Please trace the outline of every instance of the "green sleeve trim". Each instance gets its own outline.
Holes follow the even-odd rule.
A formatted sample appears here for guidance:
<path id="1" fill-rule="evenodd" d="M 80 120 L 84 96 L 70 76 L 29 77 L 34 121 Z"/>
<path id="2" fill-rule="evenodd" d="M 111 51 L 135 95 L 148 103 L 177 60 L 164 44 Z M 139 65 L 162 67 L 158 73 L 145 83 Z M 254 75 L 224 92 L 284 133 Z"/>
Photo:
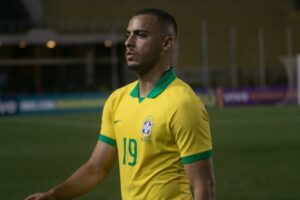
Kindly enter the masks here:
<path id="1" fill-rule="evenodd" d="M 107 144 L 109 144 L 113 146 L 118 146 L 116 144 L 116 140 L 110 138 L 100 134 L 99 139 L 101 141 Z"/>
<path id="2" fill-rule="evenodd" d="M 197 161 L 201 160 L 206 159 L 212 156 L 213 152 L 212 150 L 208 150 L 210 151 L 203 152 L 196 154 L 184 157 L 182 157 L 182 162 L 183 164 L 187 164 Z"/>

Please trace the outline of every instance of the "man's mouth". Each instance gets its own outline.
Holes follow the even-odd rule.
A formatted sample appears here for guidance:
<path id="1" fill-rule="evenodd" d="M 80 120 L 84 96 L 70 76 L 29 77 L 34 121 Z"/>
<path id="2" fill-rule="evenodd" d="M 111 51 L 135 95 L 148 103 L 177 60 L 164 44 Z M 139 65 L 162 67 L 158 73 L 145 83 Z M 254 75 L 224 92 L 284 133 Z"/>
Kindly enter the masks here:
<path id="1" fill-rule="evenodd" d="M 127 50 L 126 55 L 127 60 L 132 60 L 135 55 L 136 57 L 136 53 L 132 51 L 128 51 Z"/>

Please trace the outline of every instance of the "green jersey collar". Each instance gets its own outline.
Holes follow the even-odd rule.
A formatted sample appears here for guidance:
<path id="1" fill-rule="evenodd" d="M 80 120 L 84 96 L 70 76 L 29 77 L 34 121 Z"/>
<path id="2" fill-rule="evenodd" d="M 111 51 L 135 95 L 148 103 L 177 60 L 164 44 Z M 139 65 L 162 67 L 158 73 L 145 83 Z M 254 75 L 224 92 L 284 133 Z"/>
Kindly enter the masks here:
<path id="1" fill-rule="evenodd" d="M 173 67 L 169 67 L 171 68 L 165 72 L 161 77 L 160 79 L 155 85 L 152 90 L 151 90 L 147 96 L 147 98 L 154 98 L 158 96 L 160 94 L 166 89 L 169 84 L 173 82 L 174 79 L 175 81 L 176 76 L 174 72 Z M 130 94 L 131 96 L 135 98 L 139 98 L 140 100 L 139 93 L 139 84 L 138 82 Z"/>

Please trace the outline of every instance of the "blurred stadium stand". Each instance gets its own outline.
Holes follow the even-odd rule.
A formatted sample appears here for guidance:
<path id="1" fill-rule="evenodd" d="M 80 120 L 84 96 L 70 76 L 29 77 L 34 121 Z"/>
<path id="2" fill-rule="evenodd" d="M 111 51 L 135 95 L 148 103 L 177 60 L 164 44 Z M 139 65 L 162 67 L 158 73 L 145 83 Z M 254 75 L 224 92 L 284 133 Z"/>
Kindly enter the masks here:
<path id="1" fill-rule="evenodd" d="M 134 79 L 134 75 L 126 70 L 124 62 L 123 50 L 124 31 L 131 14 L 137 10 L 146 7 L 155 7 L 165 9 L 174 15 L 178 22 L 179 28 L 179 38 L 173 58 L 175 69 L 178 75 L 196 88 L 215 88 L 219 86 L 228 88 L 255 87 L 262 88 L 270 86 L 287 87 L 288 83 L 288 78 L 282 57 L 295 57 L 300 50 L 300 13 L 298 0 L 259 0 L 245 1 L 228 0 L 220 2 L 200 0 L 174 1 L 172 3 L 165 1 L 136 0 L 103 2 L 98 0 L 92 0 L 88 2 L 81 0 L 62 0 L 58 1 L 48 0 L 12 0 L 0 3 L 0 95 L 15 94 L 44 94 L 66 92 L 101 91 L 110 91 Z"/>
<path id="2" fill-rule="evenodd" d="M 0 27 L 0 83 L 2 95 L 31 94 L 37 94 L 65 92 L 75 92 L 107 90 L 115 89 L 121 84 L 122 78 L 120 75 L 123 68 L 123 63 L 119 60 L 123 57 L 121 45 L 125 36 L 114 32 L 106 33 L 101 33 L 87 29 L 86 32 L 75 31 L 65 32 L 58 32 L 45 24 L 43 18 L 42 1 L 36 0 L 15 0 L 13 1 L 3 2 L 1 8 L 7 11 L 1 14 Z M 10 10 L 15 12 L 8 12 Z"/>

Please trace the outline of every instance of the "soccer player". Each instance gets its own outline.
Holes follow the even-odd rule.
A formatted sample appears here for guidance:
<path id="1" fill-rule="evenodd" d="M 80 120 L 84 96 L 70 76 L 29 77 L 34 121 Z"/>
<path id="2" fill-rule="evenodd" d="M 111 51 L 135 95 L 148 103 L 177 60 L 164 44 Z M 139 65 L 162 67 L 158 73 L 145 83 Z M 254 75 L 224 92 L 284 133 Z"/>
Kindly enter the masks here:
<path id="1" fill-rule="evenodd" d="M 114 91 L 105 104 L 103 112 L 101 129 L 98 142 L 89 160 L 64 182 L 44 193 L 36 193 L 26 198 L 26 200 L 50 200 L 71 199 L 79 196 L 91 190 L 97 183 L 101 182 L 108 172 L 117 158 L 119 163 L 122 200 L 211 200 L 215 199 L 214 176 L 212 160 L 212 145 L 209 124 L 209 119 L 206 109 L 201 101 L 187 84 L 175 76 L 171 63 L 171 55 L 177 33 L 177 26 L 173 17 L 160 9 L 144 9 L 133 15 L 129 22 L 127 29 L 127 38 L 125 42 L 126 52 L 126 59 L 128 68 L 137 74 L 138 80 Z"/>

